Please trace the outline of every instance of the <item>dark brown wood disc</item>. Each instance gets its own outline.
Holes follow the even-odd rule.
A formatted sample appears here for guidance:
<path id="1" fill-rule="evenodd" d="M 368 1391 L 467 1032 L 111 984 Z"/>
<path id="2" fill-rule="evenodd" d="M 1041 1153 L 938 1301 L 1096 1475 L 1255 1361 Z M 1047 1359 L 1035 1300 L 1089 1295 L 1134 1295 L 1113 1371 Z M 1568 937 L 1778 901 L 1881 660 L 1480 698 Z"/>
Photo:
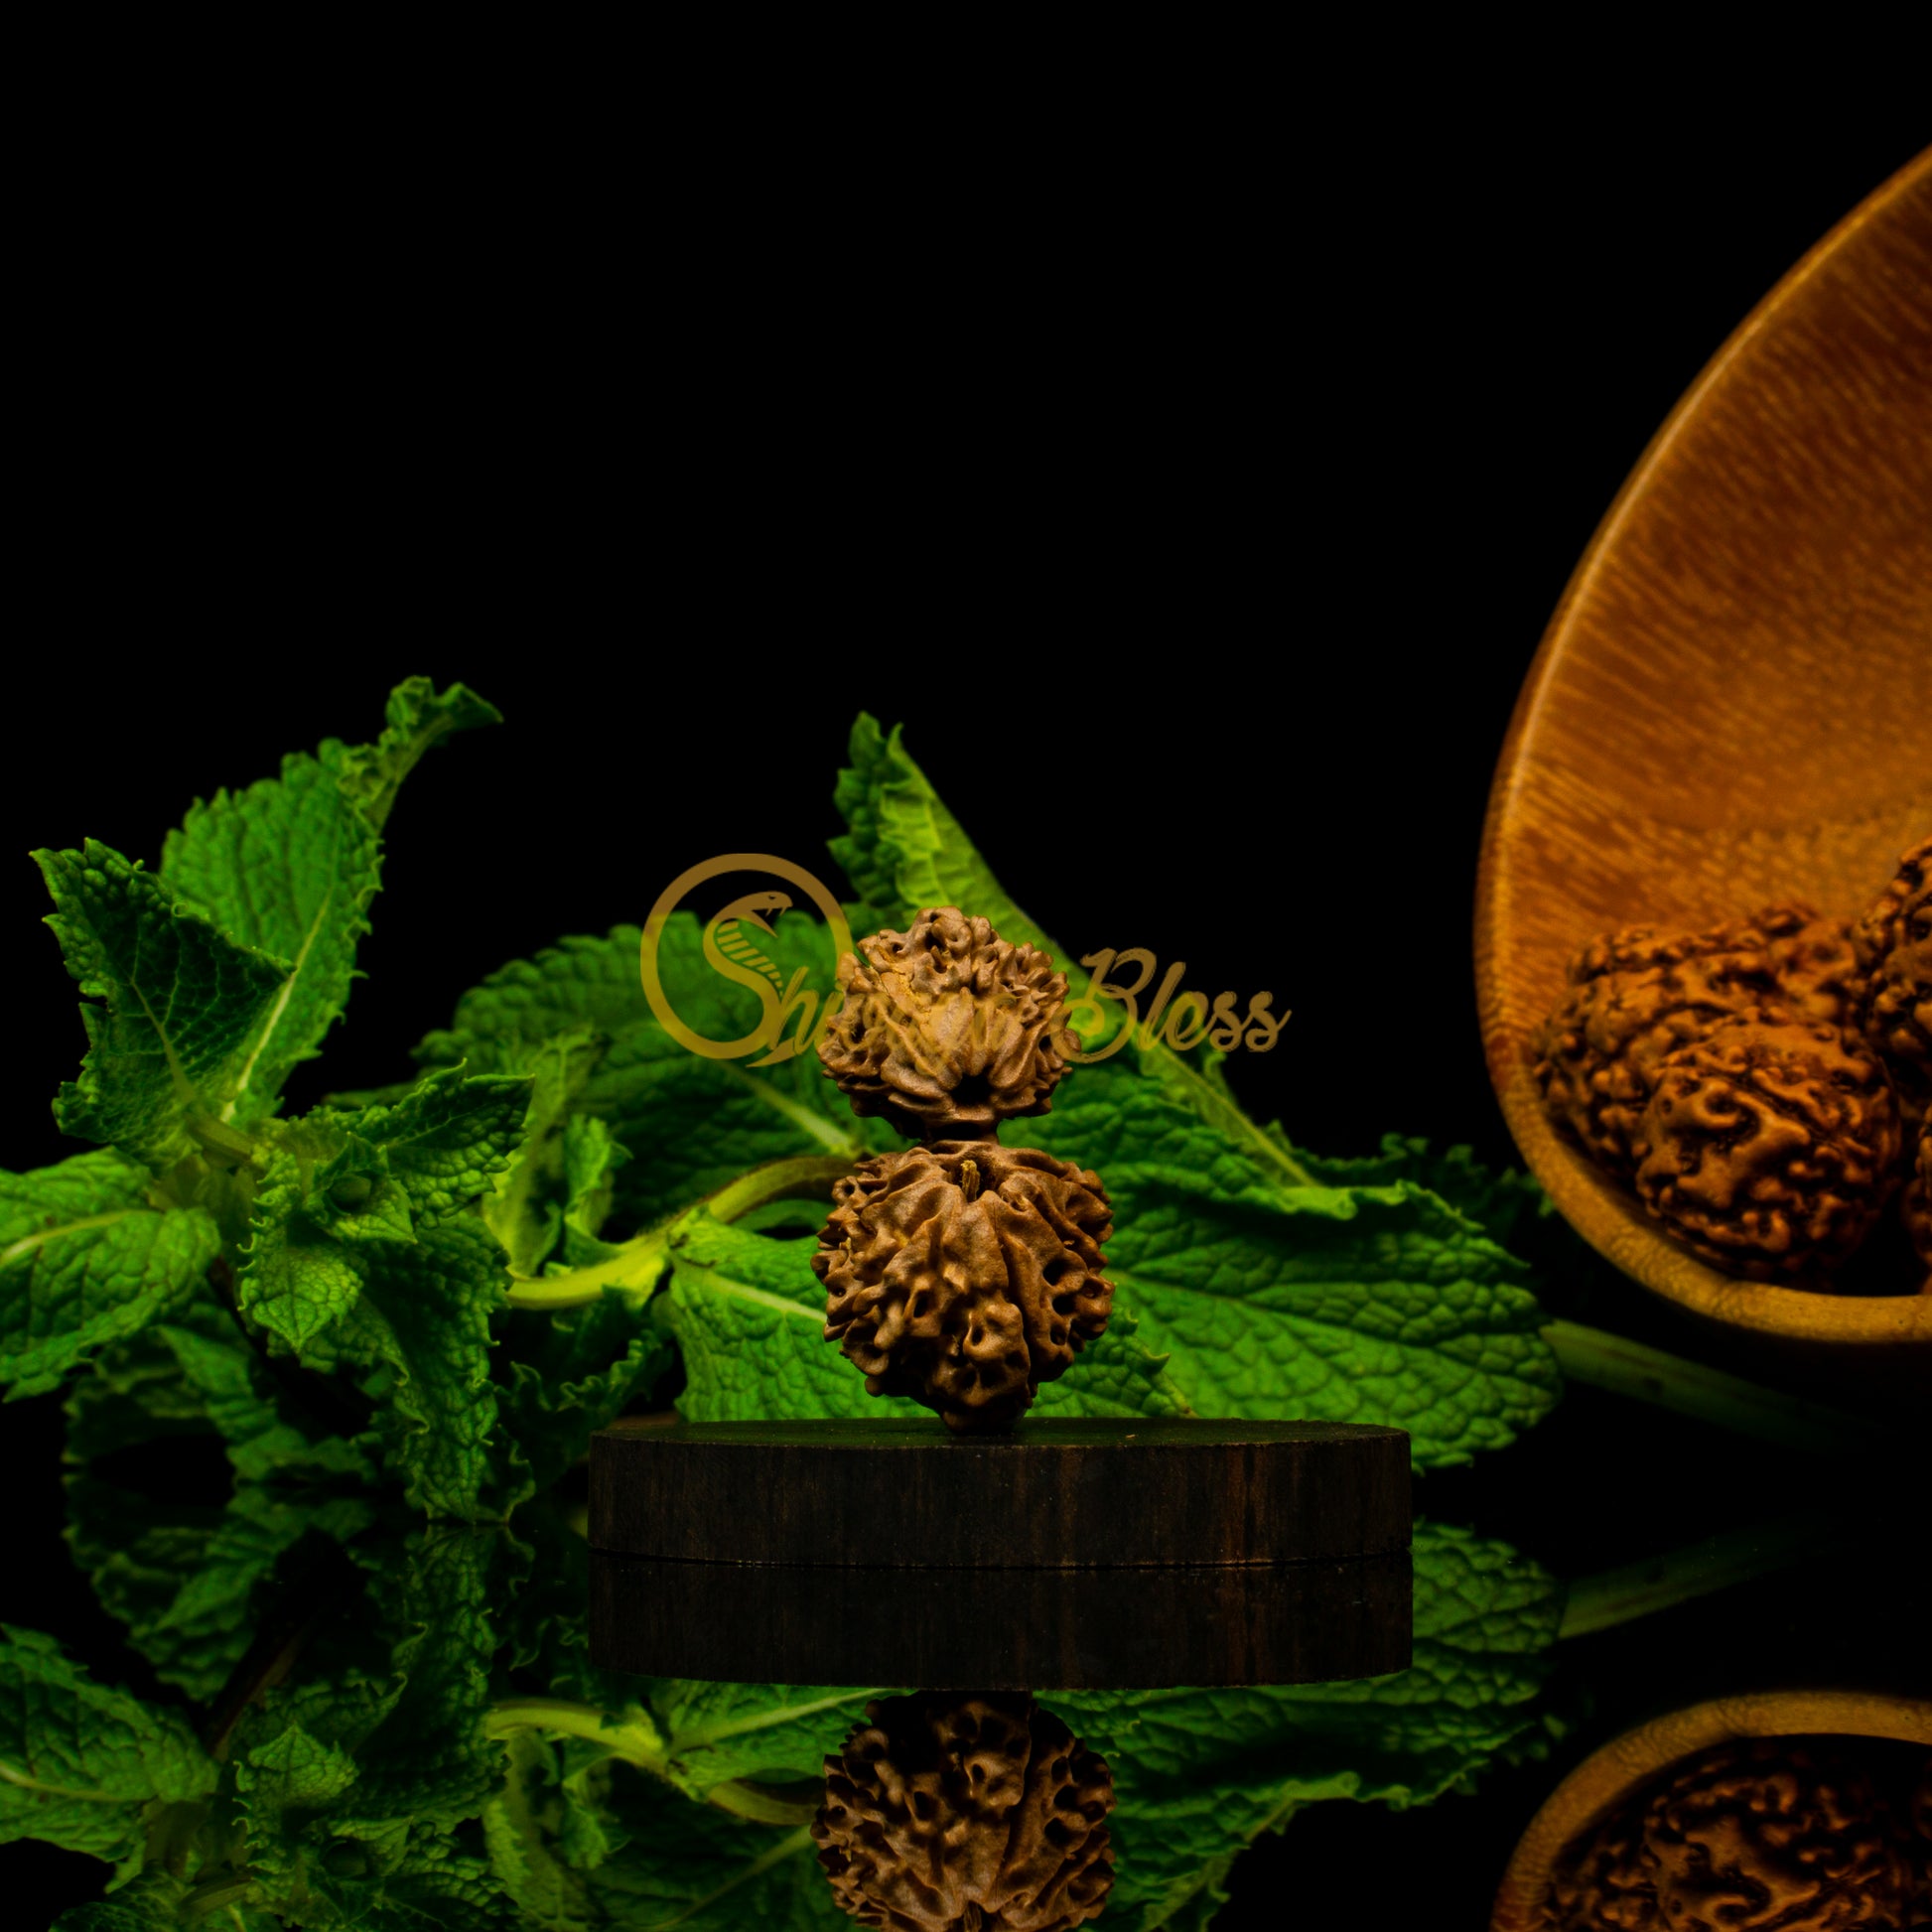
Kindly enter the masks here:
<path id="1" fill-rule="evenodd" d="M 591 1553 L 590 1659 L 602 1670 L 707 1680 L 987 1690 L 1137 1690 L 1338 1681 L 1400 1671 L 1411 1663 L 1411 1561 L 1406 1550 L 1371 1557 L 1283 1565 L 1094 1569 L 988 1569 L 963 1580 L 958 1572 L 678 1562 Z"/>
<path id="2" fill-rule="evenodd" d="M 1361 1558 L 1407 1549 L 1411 1523 L 1409 1438 L 1398 1430 L 1314 1422 L 1028 1420 L 1006 1436 L 954 1437 L 935 1421 L 685 1424 L 672 1418 L 623 1420 L 592 1439 L 589 1539 L 596 1550 L 662 1560 L 874 1568 L 1047 1569 L 1261 1565 Z"/>

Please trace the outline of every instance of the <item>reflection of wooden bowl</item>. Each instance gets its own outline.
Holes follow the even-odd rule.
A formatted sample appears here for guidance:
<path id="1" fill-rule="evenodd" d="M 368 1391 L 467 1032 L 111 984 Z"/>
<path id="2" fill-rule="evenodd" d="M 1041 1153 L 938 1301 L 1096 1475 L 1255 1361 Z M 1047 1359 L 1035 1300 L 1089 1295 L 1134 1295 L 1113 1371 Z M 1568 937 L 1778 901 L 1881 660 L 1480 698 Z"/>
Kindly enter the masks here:
<path id="1" fill-rule="evenodd" d="M 1807 898 L 1823 910 L 1861 912 L 1893 875 L 1900 851 L 1932 830 L 1932 149 L 1865 202 L 1803 259 L 1732 336 L 1675 410 L 1626 483 L 1565 592 L 1521 694 L 1491 792 L 1478 889 L 1475 964 L 1489 1070 L 1521 1153 L 1567 1218 L 1604 1257 L 1656 1293 L 1725 1325 L 1820 1343 L 1932 1346 L 1932 1295 L 1837 1296 L 1729 1279 L 1674 1243 L 1626 1190 L 1553 1132 L 1529 1073 L 1526 1039 L 1560 995 L 1569 961 L 1599 931 L 1634 923 L 1697 929 L 1777 899 Z"/>
<path id="2" fill-rule="evenodd" d="M 1520 1841 L 1495 1900 L 1490 1932 L 1542 1932 L 1540 1906 L 1564 1850 L 1580 1835 L 1594 1828 L 1643 1785 L 1672 1763 L 1733 1740 L 1759 1737 L 1837 1735 L 1892 1739 L 1932 1746 L 1932 1702 L 1863 1693 L 1776 1692 L 1720 1700 L 1668 1715 L 1613 1740 L 1580 1764 L 1543 1805 Z"/>

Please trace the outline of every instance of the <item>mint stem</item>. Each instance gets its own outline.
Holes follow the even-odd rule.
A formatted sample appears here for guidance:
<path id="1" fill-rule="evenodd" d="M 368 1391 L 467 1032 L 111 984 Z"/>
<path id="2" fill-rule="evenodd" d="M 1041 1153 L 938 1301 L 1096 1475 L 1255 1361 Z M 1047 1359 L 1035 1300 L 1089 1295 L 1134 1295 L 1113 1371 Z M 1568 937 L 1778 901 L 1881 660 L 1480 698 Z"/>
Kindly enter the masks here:
<path id="1" fill-rule="evenodd" d="M 776 1160 L 748 1172 L 667 1222 L 625 1243 L 612 1256 L 568 1273 L 535 1280 L 514 1280 L 506 1295 L 512 1308 L 553 1312 L 597 1303 L 608 1292 L 625 1293 L 641 1302 L 655 1290 L 668 1263 L 671 1239 L 684 1215 L 706 1211 L 721 1221 L 731 1222 L 768 1202 L 790 1198 L 826 1199 L 832 1182 L 852 1171 L 853 1161 L 842 1156 L 802 1156 Z"/>
<path id="2" fill-rule="evenodd" d="M 1844 1454 L 1868 1449 L 1889 1440 L 1884 1428 L 1814 1402 L 1767 1388 L 1605 1331 L 1559 1319 L 1541 1329 L 1568 1379 L 1642 1401 L 1757 1439 L 1818 1454 Z"/>
<path id="3" fill-rule="evenodd" d="M 1790 1566 L 1819 1552 L 1839 1534 L 1834 1519 L 1820 1510 L 1717 1535 L 1697 1544 L 1581 1580 L 1569 1587 L 1558 1636 L 1562 1639 L 1585 1635 L 1642 1617 Z"/>

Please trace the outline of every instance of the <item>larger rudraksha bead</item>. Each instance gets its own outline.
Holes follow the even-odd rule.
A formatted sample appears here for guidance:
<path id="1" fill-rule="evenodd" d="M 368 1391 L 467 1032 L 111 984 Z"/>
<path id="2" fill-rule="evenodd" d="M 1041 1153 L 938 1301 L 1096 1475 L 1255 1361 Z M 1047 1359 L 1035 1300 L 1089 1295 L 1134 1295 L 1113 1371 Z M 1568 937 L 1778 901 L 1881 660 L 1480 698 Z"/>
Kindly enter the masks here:
<path id="1" fill-rule="evenodd" d="M 1062 1375 L 1079 1348 L 1103 1332 L 1113 1301 L 1101 1245 L 1111 1232 L 1110 1208 L 1099 1177 L 1035 1149 L 1007 1149 L 993 1141 L 944 1141 L 868 1160 L 835 1184 L 833 1206 L 812 1265 L 829 1292 L 825 1332 L 864 1373 L 871 1394 L 904 1396 L 936 1412 L 955 1431 L 1000 1427 L 1029 1408 L 1040 1384 Z"/>

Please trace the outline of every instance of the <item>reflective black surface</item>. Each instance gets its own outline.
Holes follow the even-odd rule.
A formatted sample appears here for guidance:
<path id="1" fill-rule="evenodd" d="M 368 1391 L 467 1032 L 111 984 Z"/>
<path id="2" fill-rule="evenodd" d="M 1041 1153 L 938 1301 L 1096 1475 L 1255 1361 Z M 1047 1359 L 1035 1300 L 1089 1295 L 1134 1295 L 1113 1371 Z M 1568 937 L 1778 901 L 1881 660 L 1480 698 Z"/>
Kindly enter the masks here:
<path id="1" fill-rule="evenodd" d="M 959 1725 L 997 1729 L 1012 1806 L 976 1796 L 973 1830 L 1017 1833 L 1058 1746 L 1032 1772 L 1020 1736 L 1068 1737 L 1105 1766 L 1105 1889 L 1082 1880 L 1103 1924 L 1203 1926 L 1275 1924 L 1290 1901 L 1363 1925 L 1483 1924 L 1496 1886 L 1537 1810 L 1595 1749 L 1632 1726 L 1719 1698 L 1809 1689 L 1878 1693 L 1932 1725 L 1921 1516 L 1904 1462 L 1819 1462 L 1580 1391 L 1531 1445 L 1421 1482 L 1411 1575 L 1347 1565 L 1261 1581 L 1108 1573 L 786 1572 L 592 1559 L 569 1485 L 503 1529 L 421 1529 L 352 1497 L 222 1486 L 192 1453 L 164 1446 L 69 1477 L 69 1548 L 91 1576 L 97 1608 L 63 1625 L 76 1668 L 197 1729 L 218 1762 L 210 1813 L 195 1786 L 167 1826 L 203 1834 L 172 1909 L 270 1896 L 312 1922 L 835 1928 L 864 1886 L 896 1883 L 891 1858 L 860 1859 L 824 1818 L 827 1758 L 845 1764 L 881 1699 L 940 1698 L 960 1764 Z M 948 1855 L 931 1899 L 1059 1898 L 1040 1863 Z M 4 1852 L 16 1885 L 74 1901 L 99 1892 L 106 1865 L 23 1843 Z M 99 1721 L 152 1758 L 161 1743 L 107 1693 Z M 98 1852 L 156 1825 L 102 1804 Z M 247 1816 L 250 1852 L 239 1867 L 221 1862 L 221 1818 Z M 1369 1672 L 1375 1644 L 1410 1641 L 1407 1668 Z M 923 1772 L 936 1792 L 959 1787 L 936 1743 Z"/>

